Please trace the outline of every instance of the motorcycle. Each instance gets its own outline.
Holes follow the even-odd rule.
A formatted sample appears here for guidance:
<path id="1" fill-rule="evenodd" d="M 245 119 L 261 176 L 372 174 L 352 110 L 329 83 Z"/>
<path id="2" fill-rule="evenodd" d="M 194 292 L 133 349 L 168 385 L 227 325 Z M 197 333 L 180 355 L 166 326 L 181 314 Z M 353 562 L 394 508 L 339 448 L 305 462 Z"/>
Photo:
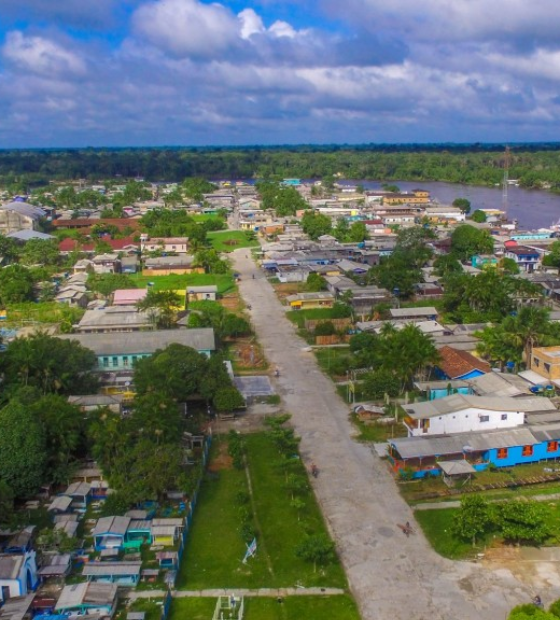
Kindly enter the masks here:
<path id="1" fill-rule="evenodd" d="M 319 470 L 317 466 L 313 463 L 311 466 L 311 473 L 314 478 L 317 478 L 319 474 Z"/>

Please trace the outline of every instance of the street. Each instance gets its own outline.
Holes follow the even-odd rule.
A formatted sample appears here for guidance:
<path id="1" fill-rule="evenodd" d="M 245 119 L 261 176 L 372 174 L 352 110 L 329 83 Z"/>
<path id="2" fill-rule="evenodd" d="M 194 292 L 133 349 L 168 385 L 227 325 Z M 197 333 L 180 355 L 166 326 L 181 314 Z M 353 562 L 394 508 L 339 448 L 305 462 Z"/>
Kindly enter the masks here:
<path id="1" fill-rule="evenodd" d="M 384 462 L 368 447 L 353 440 L 348 406 L 339 398 L 331 381 L 319 369 L 312 352 L 306 351 L 307 344 L 297 336 L 271 286 L 251 258 L 248 250 L 237 250 L 231 254 L 234 270 L 241 274 L 240 293 L 252 309 L 250 313 L 258 337 L 272 368 L 280 368 L 280 377 L 273 380 L 297 432 L 301 437 L 301 452 L 307 464 L 314 460 L 320 471 L 318 478 L 312 481 L 317 497 L 347 573 L 351 590 L 356 598 L 364 620 L 465 620 L 505 618 L 512 606 L 530 601 L 535 592 L 520 582 L 508 570 L 490 571 L 479 564 L 444 560 L 433 551 L 415 523 L 413 512 L 402 499 Z M 560 590 L 557 586 L 553 591 L 539 591 L 547 604 L 560 596 Z M 415 534 L 407 537 L 397 525 L 408 521 L 414 526 Z"/>

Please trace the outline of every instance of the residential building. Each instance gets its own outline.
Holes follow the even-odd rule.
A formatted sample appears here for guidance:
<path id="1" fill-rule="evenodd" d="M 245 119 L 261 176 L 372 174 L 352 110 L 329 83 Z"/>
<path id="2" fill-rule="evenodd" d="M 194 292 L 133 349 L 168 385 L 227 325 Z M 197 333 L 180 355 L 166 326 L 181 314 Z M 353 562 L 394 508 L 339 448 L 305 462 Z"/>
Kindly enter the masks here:
<path id="1" fill-rule="evenodd" d="M 135 306 L 116 305 L 101 309 L 87 310 L 79 322 L 74 328 L 77 332 L 85 334 L 121 332 L 132 332 L 144 330 L 153 329 L 158 312 L 138 310 Z"/>
<path id="2" fill-rule="evenodd" d="M 164 348 L 170 344 L 175 343 L 190 347 L 208 356 L 215 350 L 214 330 L 210 328 L 194 328 L 190 329 L 166 330 L 158 330 L 135 332 L 119 332 L 107 334 L 80 334 L 60 335 L 59 338 L 73 340 L 78 342 L 95 353 L 98 361 L 98 370 L 102 371 L 125 370 L 131 370 L 138 359 L 149 357 L 158 349 Z"/>
<path id="3" fill-rule="evenodd" d="M 216 301 L 218 294 L 218 289 L 217 285 L 207 285 L 203 286 L 188 286 L 185 292 L 186 296 L 186 306 L 191 301 Z"/>
<path id="4" fill-rule="evenodd" d="M 144 265 L 143 274 L 148 276 L 177 274 L 204 273 L 204 268 L 195 265 L 193 256 L 183 254 L 179 256 L 165 256 L 153 258 L 145 258 Z"/>
<path id="5" fill-rule="evenodd" d="M 36 588 L 38 584 L 38 577 L 35 551 L 31 549 L 27 549 L 16 553 L 0 554 L 0 602 L 5 602 L 11 598 L 25 596 Z"/>
<path id="6" fill-rule="evenodd" d="M 24 230 L 37 230 L 42 219 L 46 218 L 46 212 L 42 209 L 21 201 L 14 201 L 0 206 L 0 234 L 6 235 Z"/>
<path id="7" fill-rule="evenodd" d="M 532 371 L 551 382 L 555 382 L 560 380 L 560 346 L 552 346 L 548 347 L 534 347 L 531 354 L 532 362 L 530 366 Z"/>
<path id="8" fill-rule="evenodd" d="M 113 292 L 113 306 L 134 306 L 145 298 L 147 294 L 147 288 L 140 289 L 118 289 Z"/>
<path id="9" fill-rule="evenodd" d="M 99 583 L 86 582 L 64 586 L 55 607 L 55 611 L 62 614 L 85 616 L 91 615 L 100 618 L 112 618 L 115 613 L 117 604 L 117 585 L 113 583 Z"/>
<path id="10" fill-rule="evenodd" d="M 314 308 L 329 308 L 333 306 L 335 299 L 331 292 L 317 292 L 315 293 L 309 292 L 307 293 L 301 293 L 288 296 L 286 300 L 292 310 L 298 310 Z"/>
<path id="11" fill-rule="evenodd" d="M 390 309 L 390 314 L 392 319 L 407 320 L 423 320 L 436 321 L 438 313 L 435 307 L 420 307 L 414 308 L 394 308 Z"/>
<path id="12" fill-rule="evenodd" d="M 539 252 L 537 250 L 524 246 L 520 245 L 506 248 L 504 255 L 507 258 L 513 259 L 521 271 L 528 272 L 533 272 L 539 262 L 540 256 Z"/>
<path id="13" fill-rule="evenodd" d="M 173 237 L 151 238 L 146 234 L 142 234 L 140 239 L 141 249 L 143 253 L 160 251 L 164 253 L 187 253 L 188 249 L 188 238 L 184 237 Z"/>
<path id="14" fill-rule="evenodd" d="M 139 583 L 142 563 L 135 561 L 130 561 L 116 562 L 112 561 L 110 562 L 90 562 L 85 564 L 82 570 L 82 576 L 86 577 L 88 582 L 99 583 L 112 583 L 118 586 L 130 587 L 134 587 Z"/>
<path id="15" fill-rule="evenodd" d="M 441 435 L 517 427 L 524 424 L 526 412 L 556 411 L 556 407 L 549 399 L 542 397 L 516 398 L 506 397 L 482 397 L 460 394 L 454 394 L 440 399 L 426 402 L 408 404 L 404 406 L 407 416 L 403 422 L 407 429 L 410 436 L 435 435 Z"/>
<path id="16" fill-rule="evenodd" d="M 458 379 L 466 380 L 474 378 L 491 371 L 491 366 L 486 362 L 466 351 L 456 349 L 450 346 L 445 346 L 438 349 L 439 359 L 435 371 L 439 378 L 444 379 Z"/>

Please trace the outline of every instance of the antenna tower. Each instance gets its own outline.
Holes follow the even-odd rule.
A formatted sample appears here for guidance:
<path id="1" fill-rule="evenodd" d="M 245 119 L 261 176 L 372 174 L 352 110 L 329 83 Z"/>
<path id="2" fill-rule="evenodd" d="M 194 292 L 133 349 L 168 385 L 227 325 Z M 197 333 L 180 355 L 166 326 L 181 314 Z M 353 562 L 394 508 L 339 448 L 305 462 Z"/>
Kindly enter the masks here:
<path id="1" fill-rule="evenodd" d="M 505 219 L 507 220 L 508 212 L 508 190 L 510 155 L 510 147 L 506 145 L 505 149 L 504 164 L 504 170 L 502 186 L 502 210 L 504 214 Z"/>

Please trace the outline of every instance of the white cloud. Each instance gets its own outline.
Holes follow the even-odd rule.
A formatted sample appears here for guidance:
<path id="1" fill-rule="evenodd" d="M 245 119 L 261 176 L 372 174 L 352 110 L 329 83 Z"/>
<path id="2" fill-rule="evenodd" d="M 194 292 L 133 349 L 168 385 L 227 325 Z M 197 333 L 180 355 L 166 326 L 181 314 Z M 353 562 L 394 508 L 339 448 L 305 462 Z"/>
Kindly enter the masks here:
<path id="1" fill-rule="evenodd" d="M 86 67 L 82 58 L 53 41 L 39 36 L 25 36 L 21 31 L 12 31 L 7 34 L 6 41 L 2 49 L 4 57 L 15 64 L 34 73 L 47 75 L 68 73 L 76 75 L 85 74 Z"/>
<path id="2" fill-rule="evenodd" d="M 297 34 L 296 30 L 289 24 L 284 21 L 279 20 L 274 22 L 270 28 L 269 31 L 273 36 L 278 37 L 283 37 L 294 38 Z"/>
<path id="3" fill-rule="evenodd" d="M 241 25 L 240 35 L 242 39 L 248 39 L 255 34 L 262 34 L 266 31 L 261 17 L 252 9 L 243 9 L 238 15 Z"/>
<path id="4" fill-rule="evenodd" d="M 155 45 L 179 56 L 188 55 L 208 58 L 224 52 L 239 38 L 239 24 L 234 14 L 221 4 L 204 4 L 195 0 L 161 0 L 143 5 L 133 15 L 133 25 L 134 31 Z"/>

